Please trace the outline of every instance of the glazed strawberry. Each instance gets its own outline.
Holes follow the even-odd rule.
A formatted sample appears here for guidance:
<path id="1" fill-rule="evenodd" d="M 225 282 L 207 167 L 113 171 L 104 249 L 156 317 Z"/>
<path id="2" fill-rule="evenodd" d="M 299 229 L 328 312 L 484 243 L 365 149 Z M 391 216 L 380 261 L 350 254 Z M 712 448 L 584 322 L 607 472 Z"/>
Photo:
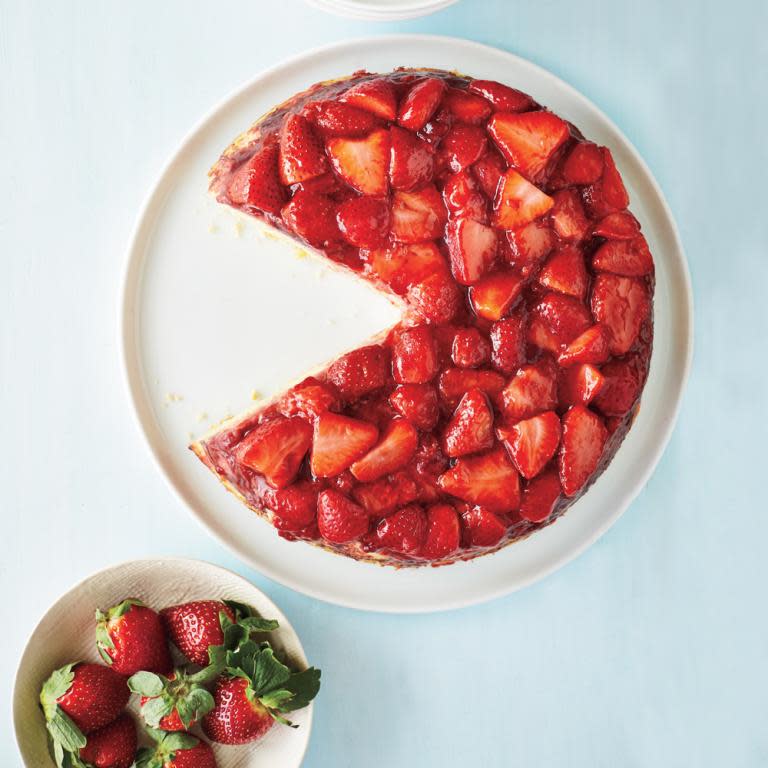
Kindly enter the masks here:
<path id="1" fill-rule="evenodd" d="M 466 511 L 462 515 L 468 545 L 474 547 L 495 547 L 507 533 L 507 526 L 499 516 L 482 507 L 477 506 Z"/>
<path id="2" fill-rule="evenodd" d="M 325 540 L 336 543 L 343 543 L 356 540 L 368 531 L 369 525 L 369 517 L 365 510 L 338 491 L 329 489 L 320 493 L 318 497 L 318 509 L 317 518 L 319 530 Z"/>
<path id="3" fill-rule="evenodd" d="M 337 222 L 340 230 L 346 241 L 352 245 L 363 248 L 374 248 L 383 244 L 387 238 L 390 226 L 390 208 L 386 200 L 372 197 L 359 197 L 349 199 L 340 205 L 337 212 Z"/>
<path id="4" fill-rule="evenodd" d="M 115 720 L 127 704 L 130 693 L 124 677 L 109 667 L 88 663 L 76 663 L 67 665 L 53 672 L 42 686 L 40 700 L 49 730 L 54 740 L 62 743 L 71 752 L 83 744 L 82 734 L 88 734 Z"/>
<path id="5" fill-rule="evenodd" d="M 469 91 L 479 95 L 492 104 L 497 111 L 506 112 L 521 112 L 530 109 L 534 104 L 533 100 L 527 94 L 495 81 L 483 80 L 472 80 L 469 85 Z"/>
<path id="6" fill-rule="evenodd" d="M 442 140 L 439 151 L 453 172 L 458 172 L 469 167 L 482 157 L 487 148 L 487 138 L 485 130 L 481 127 L 462 123 L 457 123 L 451 127 Z"/>
<path id="7" fill-rule="evenodd" d="M 300 466 L 312 443 L 312 426 L 302 419 L 279 417 L 265 422 L 249 433 L 238 446 L 235 454 L 239 464 L 262 474 L 270 485 L 275 488 L 285 488 L 296 478 Z"/>
<path id="8" fill-rule="evenodd" d="M 601 372 L 592 365 L 585 363 L 572 366 L 563 371 L 559 384 L 559 399 L 562 406 L 577 405 L 588 405 L 600 392 L 604 386 L 605 380 Z"/>
<path id="9" fill-rule="evenodd" d="M 500 180 L 507 168 L 504 160 L 495 148 L 489 147 L 488 152 L 476 162 L 472 168 L 472 173 L 477 180 L 483 193 L 488 199 L 493 200 L 496 194 Z"/>
<path id="10" fill-rule="evenodd" d="M 519 475 L 503 447 L 498 446 L 489 452 L 476 456 L 463 457 L 457 460 L 456 464 L 439 478 L 439 485 L 446 492 L 471 504 L 482 506 L 497 514 L 506 514 L 518 508 L 520 501 L 520 484 Z"/>
<path id="11" fill-rule="evenodd" d="M 437 349 L 431 327 L 427 325 L 420 325 L 415 327 L 398 330 L 394 333 L 392 348 L 392 360 L 393 376 L 396 382 L 400 384 L 410 383 L 415 384 L 427 383 L 433 379 L 438 372 L 439 364 Z"/>
<path id="12" fill-rule="evenodd" d="M 557 386 L 556 373 L 553 366 L 547 361 L 543 361 L 534 365 L 527 365 L 522 367 L 507 385 L 502 394 L 505 415 L 512 422 L 528 418 L 541 412 L 555 408 L 557 404 Z"/>
<path id="13" fill-rule="evenodd" d="M 418 445 L 418 437 L 415 427 L 406 420 L 397 418 L 392 420 L 382 434 L 377 444 L 367 453 L 351 465 L 350 470 L 359 482 L 371 482 L 406 466 L 412 458 Z"/>
<path id="14" fill-rule="evenodd" d="M 607 273 L 598 274 L 593 284 L 591 301 L 592 312 L 596 321 L 603 324 L 608 328 L 611 338 L 609 348 L 612 355 L 622 355 L 628 352 L 638 337 L 640 330 L 650 311 L 650 303 L 646 287 L 639 279 L 619 276 Z"/>
<path id="15" fill-rule="evenodd" d="M 461 368 L 474 368 L 489 362 L 491 346 L 476 327 L 458 329 L 454 337 L 451 354 L 454 364 Z"/>
<path id="16" fill-rule="evenodd" d="M 362 82 L 354 86 L 342 94 L 341 100 L 367 111 L 385 120 L 394 121 L 397 114 L 397 96 L 394 88 L 390 82 L 383 78 L 379 78 Z"/>
<path id="17" fill-rule="evenodd" d="M 368 422 L 329 412 L 322 415 L 316 420 L 310 461 L 312 472 L 315 477 L 335 477 L 364 455 L 375 444 L 378 437 L 378 430 L 376 426 Z"/>
<path id="18" fill-rule="evenodd" d="M 652 273 L 654 269 L 653 260 L 646 241 L 644 237 L 639 234 L 631 240 L 609 240 L 599 247 L 592 257 L 592 266 L 594 270 L 632 277 L 640 277 Z"/>
<path id="19" fill-rule="evenodd" d="M 490 337 L 492 348 L 492 364 L 494 368 L 507 375 L 514 373 L 525 362 L 525 315 L 517 311 L 513 316 L 503 318 L 493 323 L 490 330 Z"/>
<path id="20" fill-rule="evenodd" d="M 604 147 L 600 149 L 603 155 L 604 167 L 602 176 L 598 181 L 584 188 L 583 195 L 588 212 L 594 217 L 604 217 L 609 214 L 625 210 L 629 203 L 629 198 L 620 175 L 613 160 L 610 150 Z"/>
<path id="21" fill-rule="evenodd" d="M 577 337 L 559 354 L 558 361 L 561 366 L 566 366 L 581 363 L 599 364 L 605 362 L 609 355 L 609 333 L 606 327 L 597 323 L 589 328 Z"/>
<path id="22" fill-rule="evenodd" d="M 121 675 L 131 675 L 141 670 L 164 674 L 171 670 L 172 664 L 164 628 L 159 615 L 135 598 L 128 598 L 105 611 L 96 610 L 96 644 L 100 655 L 105 663 Z"/>
<path id="23" fill-rule="evenodd" d="M 137 768 L 217 768 L 214 752 L 208 743 L 191 734 L 182 732 L 170 733 L 147 728 L 147 732 L 155 742 L 152 747 L 145 747 L 140 750 L 137 763 Z"/>
<path id="24" fill-rule="evenodd" d="M 569 132 L 567 124 L 557 116 L 547 111 L 535 111 L 519 114 L 498 112 L 492 116 L 488 124 L 488 132 L 509 164 L 530 180 L 536 180 L 545 171 L 550 159 L 556 151 L 568 138 Z"/>
<path id="25" fill-rule="evenodd" d="M 522 518 L 534 523 L 540 523 L 549 518 L 561 496 L 561 489 L 559 477 L 557 471 L 553 469 L 540 474 L 528 483 L 524 489 L 519 513 Z"/>
<path id="26" fill-rule="evenodd" d="M 469 289 L 469 300 L 475 314 L 488 320 L 498 320 L 505 316 L 521 295 L 525 282 L 525 278 L 516 272 L 506 271 L 498 271 L 481 278 Z"/>
<path id="27" fill-rule="evenodd" d="M 573 184 L 584 185 L 591 184 L 599 180 L 602 176 L 604 164 L 603 155 L 601 149 L 591 142 L 577 142 L 568 154 L 562 166 L 562 174 L 566 182 Z"/>
<path id="28" fill-rule="evenodd" d="M 553 194 L 554 204 L 550 213 L 552 225 L 556 233 L 562 240 L 577 243 L 581 242 L 588 234 L 590 229 L 590 222 L 585 213 L 581 197 L 575 189 L 564 189 Z"/>
<path id="29" fill-rule="evenodd" d="M 287 205 L 281 211 L 282 218 L 288 228 L 301 238 L 314 247 L 323 247 L 341 241 L 342 237 L 336 218 L 336 205 L 328 196 L 310 191 L 298 191 Z"/>
<path id="30" fill-rule="evenodd" d="M 389 360 L 388 355 L 382 347 L 377 345 L 371 345 L 350 352 L 336 360 L 328 369 L 327 378 L 338 390 L 344 399 L 355 399 L 383 387 L 389 379 Z"/>
<path id="31" fill-rule="evenodd" d="M 196 673 L 188 674 L 179 668 L 167 676 L 146 672 L 139 672 L 129 678 L 128 683 L 131 691 L 140 695 L 141 717 L 148 726 L 166 731 L 184 731 L 196 724 L 214 706 L 213 697 L 203 686 L 217 677 L 219 671 L 214 664 Z"/>
<path id="32" fill-rule="evenodd" d="M 305 181 L 323 174 L 328 170 L 328 165 L 325 155 L 323 146 L 312 125 L 306 118 L 301 115 L 295 114 L 288 117 L 282 126 L 279 145 L 280 179 L 285 186 Z"/>
<path id="33" fill-rule="evenodd" d="M 382 121 L 368 111 L 360 109 L 355 106 L 335 101 L 323 101 L 311 104 L 308 109 L 308 116 L 323 136 L 327 138 L 342 137 L 359 138 L 367 135 L 377 128 L 381 127 Z"/>
<path id="34" fill-rule="evenodd" d="M 549 225 L 542 221 L 533 221 L 525 226 L 506 233 L 511 255 L 510 263 L 524 275 L 528 275 L 552 250 L 556 243 L 556 239 L 554 233 Z"/>
<path id="35" fill-rule="evenodd" d="M 469 170 L 463 170 L 449 176 L 446 180 L 443 189 L 443 198 L 450 215 L 456 218 L 467 218 L 486 224 L 488 223 L 488 203 L 482 192 L 479 184 Z"/>
<path id="36" fill-rule="evenodd" d="M 256 208 L 268 213 L 278 214 L 286 201 L 286 193 L 280 182 L 278 159 L 279 149 L 276 141 L 268 143 L 241 166 L 232 177 L 228 187 L 228 198 L 235 204 Z"/>
<path id="37" fill-rule="evenodd" d="M 496 228 L 511 230 L 520 228 L 541 217 L 549 211 L 554 205 L 554 200 L 528 181 L 514 169 L 508 169 L 501 178 L 493 203 L 492 223 Z"/>
<path id="38" fill-rule="evenodd" d="M 379 523 L 373 533 L 373 539 L 377 548 L 390 550 L 406 555 L 417 555 L 421 550 L 426 537 L 427 527 L 427 519 L 422 507 L 411 505 L 399 509 L 393 514 L 383 518 Z"/>
<path id="39" fill-rule="evenodd" d="M 307 420 L 311 420 L 327 410 L 335 411 L 340 408 L 340 396 L 334 385 L 328 382 L 321 382 L 317 378 L 309 376 L 290 390 L 280 398 L 280 412 L 287 417 L 299 416 Z"/>
<path id="40" fill-rule="evenodd" d="M 460 308 L 462 297 L 454 281 L 447 275 L 439 272 L 409 286 L 407 294 L 408 302 L 422 319 L 437 324 L 443 324 L 451 322 L 455 317 Z"/>
<path id="41" fill-rule="evenodd" d="M 599 221 L 597 225 L 593 228 L 593 234 L 605 238 L 618 240 L 633 239 L 639 234 L 640 230 L 639 224 L 633 215 L 627 211 L 622 211 L 609 214 Z"/>
<path id="42" fill-rule="evenodd" d="M 410 504 L 419 498 L 419 487 L 412 474 L 405 472 L 396 472 L 391 475 L 371 483 L 357 485 L 353 490 L 354 499 L 362 506 L 369 515 L 380 516 L 387 515 L 395 511 L 399 507 Z"/>
<path id="43" fill-rule="evenodd" d="M 442 235 L 447 219 L 447 213 L 441 195 L 433 185 L 429 184 L 414 191 L 395 191 L 392 200 L 392 236 L 396 241 L 404 243 L 418 243 L 432 240 Z"/>
<path id="44" fill-rule="evenodd" d="M 396 387 L 390 396 L 389 400 L 394 409 L 417 428 L 421 430 L 430 430 L 434 428 L 439 416 L 438 400 L 436 390 L 431 385 L 415 384 L 404 384 Z"/>
<path id="45" fill-rule="evenodd" d="M 411 287 L 431 277 L 448 275 L 447 261 L 433 242 L 401 245 L 367 251 L 363 251 L 363 257 L 372 276 L 386 284 L 396 293 L 402 295 Z"/>
<path id="46" fill-rule="evenodd" d="M 272 489 L 267 489 L 264 494 L 264 501 L 273 512 L 275 517 L 275 524 L 285 531 L 300 531 L 315 522 L 318 488 L 312 481 L 300 481 L 287 488 L 278 490 Z"/>
<path id="47" fill-rule="evenodd" d="M 560 443 L 561 431 L 560 419 L 554 411 L 547 411 L 529 419 L 518 422 L 510 428 L 501 431 L 501 436 L 520 474 L 527 479 L 537 476 L 554 455 Z"/>
<path id="48" fill-rule="evenodd" d="M 455 407 L 465 393 L 474 388 L 479 389 L 492 399 L 504 390 L 505 380 L 502 375 L 494 371 L 482 369 L 468 370 L 457 368 L 447 368 L 439 376 L 438 385 L 441 396 L 448 406 Z"/>
<path id="49" fill-rule="evenodd" d="M 564 494 L 570 497 L 575 495 L 588 481 L 597 468 L 607 439 L 607 431 L 603 422 L 597 415 L 584 406 L 578 405 L 571 408 L 564 416 L 562 422 L 563 433 L 559 459 L 559 475 Z"/>
<path id="50" fill-rule="evenodd" d="M 439 560 L 449 557 L 458 550 L 460 542 L 460 526 L 458 516 L 454 508 L 447 504 L 435 504 L 427 509 L 427 517 L 425 541 L 420 555 L 427 560 Z"/>
<path id="51" fill-rule="evenodd" d="M 486 99 L 478 95 L 458 88 L 448 87 L 443 99 L 442 107 L 457 121 L 474 125 L 483 125 L 492 112 L 492 106 Z"/>
<path id="52" fill-rule="evenodd" d="M 79 757 L 82 762 L 94 768 L 130 768 L 134 765 L 137 749 L 137 739 L 136 728 L 133 720 L 129 714 L 124 713 L 111 723 L 89 734 L 86 743 L 79 751 Z"/>
<path id="53" fill-rule="evenodd" d="M 442 98 L 446 86 L 442 79 L 434 78 L 426 78 L 413 85 L 401 103 L 398 111 L 397 120 L 400 126 L 414 132 L 420 131 L 435 112 Z"/>
<path id="54" fill-rule="evenodd" d="M 597 394 L 593 404 L 602 413 L 609 416 L 622 416 L 629 412 L 639 397 L 645 375 L 645 371 L 642 362 L 635 356 L 622 360 L 613 360 L 602 366 L 601 373 L 604 379 L 604 385 Z"/>
<path id="55" fill-rule="evenodd" d="M 443 450 L 447 456 L 456 457 L 489 449 L 493 444 L 493 421 L 494 417 L 486 396 L 481 390 L 472 388 L 464 395 L 447 425 L 443 438 Z"/>
<path id="56" fill-rule="evenodd" d="M 533 310 L 533 314 L 542 319 L 560 346 L 569 344 L 592 324 L 592 319 L 589 312 L 583 303 L 574 297 L 564 295 L 557 293 L 551 292 L 546 294 Z"/>
<path id="57" fill-rule="evenodd" d="M 409 191 L 422 186 L 432 181 L 434 173 L 434 152 L 430 145 L 419 138 L 409 131 L 395 126 L 390 127 L 391 149 L 389 172 L 391 187 L 396 190 Z"/>
<path id="58" fill-rule="evenodd" d="M 446 229 L 446 241 L 450 255 L 452 272 L 456 281 L 463 285 L 471 285 L 479 280 L 491 267 L 495 259 L 498 245 L 498 237 L 495 230 L 471 219 L 459 219 L 451 220 Z"/>
<path id="59" fill-rule="evenodd" d="M 586 296 L 589 282 L 589 278 L 582 253 L 579 248 L 572 246 L 566 246 L 554 252 L 540 271 L 538 278 L 539 283 L 545 288 L 583 300 Z"/>
<path id="60" fill-rule="evenodd" d="M 383 196 L 387 194 L 390 145 L 389 131 L 385 129 L 378 129 L 362 139 L 334 138 L 327 142 L 327 151 L 334 169 L 348 184 L 362 194 L 374 196 Z"/>
<path id="61" fill-rule="evenodd" d="M 307 706 L 316 695 L 320 685 L 320 671 L 313 667 L 298 673 L 292 671 L 278 659 L 268 643 L 257 644 L 249 641 L 227 654 L 225 674 L 218 679 L 213 696 L 215 703 L 214 709 L 203 719 L 203 730 L 211 740 L 224 744 L 244 744 L 263 737 L 276 721 L 291 725 L 283 715 Z"/>

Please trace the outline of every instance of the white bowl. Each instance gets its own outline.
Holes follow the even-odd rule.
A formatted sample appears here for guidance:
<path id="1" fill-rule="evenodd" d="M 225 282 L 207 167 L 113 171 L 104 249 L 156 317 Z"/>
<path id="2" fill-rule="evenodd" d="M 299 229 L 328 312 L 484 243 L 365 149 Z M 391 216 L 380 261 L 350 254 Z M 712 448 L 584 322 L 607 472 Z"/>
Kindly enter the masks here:
<path id="1" fill-rule="evenodd" d="M 308 665 L 299 638 L 283 614 L 267 596 L 243 578 L 225 569 L 203 561 L 174 558 L 129 561 L 94 574 L 67 592 L 52 605 L 35 628 L 22 655 L 16 678 L 13 696 L 13 715 L 17 742 L 25 765 L 29 768 L 55 767 L 47 748 L 47 733 L 38 698 L 41 685 L 53 670 L 76 660 L 99 662 L 94 640 L 94 613 L 97 608 L 107 608 L 128 596 L 139 598 L 155 609 L 196 599 L 231 599 L 250 605 L 264 617 L 277 619 L 281 627 L 269 636 L 273 646 L 285 656 L 295 668 L 304 668 Z M 292 714 L 291 719 L 300 726 L 296 729 L 275 725 L 262 740 L 251 745 L 227 746 L 212 744 L 220 768 L 241 768 L 270 765 L 292 768 L 300 765 L 309 742 L 312 720 L 312 705 Z M 131 696 L 130 707 L 136 715 L 139 697 Z"/>
<path id="2" fill-rule="evenodd" d="M 373 21 L 393 21 L 411 19 L 431 14 L 458 2 L 458 0 L 307 0 L 308 4 L 325 11 L 350 18 Z"/>

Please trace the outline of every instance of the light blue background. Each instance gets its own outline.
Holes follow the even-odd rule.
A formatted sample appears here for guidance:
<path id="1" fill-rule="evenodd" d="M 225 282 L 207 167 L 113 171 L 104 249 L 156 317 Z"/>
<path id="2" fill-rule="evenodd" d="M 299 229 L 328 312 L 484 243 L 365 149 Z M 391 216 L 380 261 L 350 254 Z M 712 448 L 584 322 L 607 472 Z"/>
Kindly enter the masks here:
<path id="1" fill-rule="evenodd" d="M 750 767 L 768 765 L 768 620 L 766 614 L 768 515 L 765 498 L 768 253 L 766 247 L 768 8 L 767 2 L 544 0 L 468 0 L 424 20 L 383 25 L 345 21 L 308 8 L 299 0 L 0 1 L 0 299 L 0 524 L 3 546 L 0 568 L 1 765 L 18 764 L 10 723 L 10 684 L 26 634 L 57 595 L 93 570 L 130 557 L 174 553 L 213 560 L 244 573 L 282 605 L 325 677 L 306 765 L 314 768 L 360 766 Z M 687 249 L 696 297 L 696 349 L 693 373 L 679 422 L 663 461 L 644 492 L 609 533 L 578 560 L 529 590 L 486 605 L 447 614 L 404 617 L 368 614 L 321 604 L 265 580 L 211 540 L 166 489 L 133 423 L 119 373 L 116 306 L 125 246 L 140 203 L 166 158 L 197 119 L 238 84 L 282 58 L 345 37 L 400 31 L 466 36 L 525 56 L 572 83 L 614 119 L 644 156 L 666 193 Z"/>

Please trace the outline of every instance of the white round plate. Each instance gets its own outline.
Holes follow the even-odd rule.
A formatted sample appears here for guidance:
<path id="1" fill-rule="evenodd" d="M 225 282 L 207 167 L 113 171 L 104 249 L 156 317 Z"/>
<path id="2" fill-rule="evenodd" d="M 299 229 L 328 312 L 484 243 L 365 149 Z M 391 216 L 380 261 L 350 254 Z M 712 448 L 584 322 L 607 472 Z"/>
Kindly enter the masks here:
<path id="1" fill-rule="evenodd" d="M 74 587 L 55 602 L 36 626 L 21 657 L 13 694 L 13 711 L 16 739 L 25 765 L 29 768 L 53 767 L 54 763 L 48 752 L 46 729 L 38 698 L 41 686 L 53 670 L 77 660 L 100 662 L 94 639 L 96 607 L 105 609 L 128 597 L 137 597 L 154 609 L 198 599 L 232 599 L 251 606 L 263 617 L 279 620 L 279 629 L 270 634 L 270 643 L 297 669 L 306 668 L 307 661 L 298 637 L 284 615 L 266 595 L 240 576 L 220 567 L 203 561 L 174 558 L 129 561 L 98 572 Z M 275 724 L 262 740 L 251 745 L 231 746 L 212 744 L 219 768 L 252 768 L 267 765 L 295 768 L 301 764 L 310 739 L 313 705 L 291 714 L 291 720 L 300 726 L 294 729 Z M 130 706 L 136 716 L 138 697 L 132 695 Z M 202 736 L 198 727 L 192 731 Z"/>
<path id="2" fill-rule="evenodd" d="M 428 15 L 456 3 L 459 0 L 306 0 L 309 4 L 319 9 L 350 18 L 374 21 L 393 21 L 411 19 Z"/>
<path id="3" fill-rule="evenodd" d="M 612 525 L 647 481 L 670 436 L 688 373 L 692 351 L 692 297 L 687 267 L 672 215 L 649 169 L 619 130 L 586 98 L 550 73 L 512 54 L 461 39 L 425 36 L 392 36 L 349 41 L 313 51 L 266 71 L 218 106 L 187 138 L 160 177 L 143 210 L 131 245 L 124 289 L 123 334 L 125 365 L 131 397 L 153 454 L 174 489 L 205 527 L 247 562 L 271 578 L 316 598 L 362 609 L 401 612 L 420 612 L 465 606 L 508 593 L 536 581 L 578 555 Z M 351 275 L 334 272 L 282 241 L 262 236 L 257 224 L 215 203 L 207 194 L 207 171 L 231 140 L 267 110 L 315 82 L 341 76 L 362 68 L 383 73 L 399 66 L 436 67 L 503 81 L 523 90 L 579 126 L 588 138 L 610 147 L 630 192 L 633 212 L 640 219 L 656 260 L 655 341 L 651 369 L 638 418 L 611 464 L 586 495 L 555 524 L 495 554 L 447 567 L 394 570 L 354 561 L 302 543 L 289 543 L 227 492 L 186 448 L 191 436 L 203 433 L 210 422 L 250 407 L 252 388 L 271 395 L 321 363 L 363 342 L 398 319 L 390 302 Z"/>

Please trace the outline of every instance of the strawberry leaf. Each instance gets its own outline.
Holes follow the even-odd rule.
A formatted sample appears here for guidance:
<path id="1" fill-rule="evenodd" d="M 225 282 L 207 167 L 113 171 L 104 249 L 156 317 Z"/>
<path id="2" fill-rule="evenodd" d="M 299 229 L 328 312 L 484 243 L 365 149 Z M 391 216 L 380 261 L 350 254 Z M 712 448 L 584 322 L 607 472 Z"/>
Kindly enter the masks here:
<path id="1" fill-rule="evenodd" d="M 283 704 L 280 708 L 282 712 L 294 711 L 302 708 L 306 706 L 315 698 L 319 691 L 320 687 L 321 670 L 311 667 L 301 672 L 292 674 L 288 681 L 284 684 L 284 688 L 293 694 L 292 698 Z"/>
<path id="2" fill-rule="evenodd" d="M 86 738 L 81 731 L 63 710 L 57 706 L 55 711 L 52 716 L 48 719 L 47 726 L 49 732 L 54 743 L 60 743 L 64 750 L 74 752 L 85 746 L 86 742 Z"/>
<path id="3" fill-rule="evenodd" d="M 148 698 L 141 708 L 141 713 L 143 718 L 148 725 L 153 728 L 158 728 L 162 718 L 168 715 L 173 711 L 174 703 L 172 699 L 168 696 L 163 695 L 155 698 Z"/>
<path id="4" fill-rule="evenodd" d="M 257 616 L 245 618 L 240 621 L 241 625 L 246 627 L 250 630 L 256 632 L 268 632 L 276 630 L 279 626 L 279 624 L 276 620 L 264 619 Z"/>
<path id="5" fill-rule="evenodd" d="M 153 698 L 161 695 L 165 688 L 165 684 L 162 678 L 158 675 L 154 673 L 144 671 L 140 671 L 131 676 L 127 682 L 129 689 L 134 693 L 147 697 Z"/>
<path id="6" fill-rule="evenodd" d="M 274 656 L 274 651 L 268 643 L 257 644 L 252 641 L 247 641 L 235 651 L 230 651 L 227 655 L 227 671 L 234 676 L 245 677 L 249 682 L 248 693 L 253 700 L 259 699 L 262 695 L 279 687 L 291 677 L 291 671 Z"/>
<path id="7" fill-rule="evenodd" d="M 50 719 L 54 714 L 57 708 L 57 700 L 65 694 L 70 688 L 74 679 L 74 668 L 76 664 L 72 663 L 60 668 L 53 672 L 42 686 L 40 696 L 40 701 L 47 720 Z"/>

